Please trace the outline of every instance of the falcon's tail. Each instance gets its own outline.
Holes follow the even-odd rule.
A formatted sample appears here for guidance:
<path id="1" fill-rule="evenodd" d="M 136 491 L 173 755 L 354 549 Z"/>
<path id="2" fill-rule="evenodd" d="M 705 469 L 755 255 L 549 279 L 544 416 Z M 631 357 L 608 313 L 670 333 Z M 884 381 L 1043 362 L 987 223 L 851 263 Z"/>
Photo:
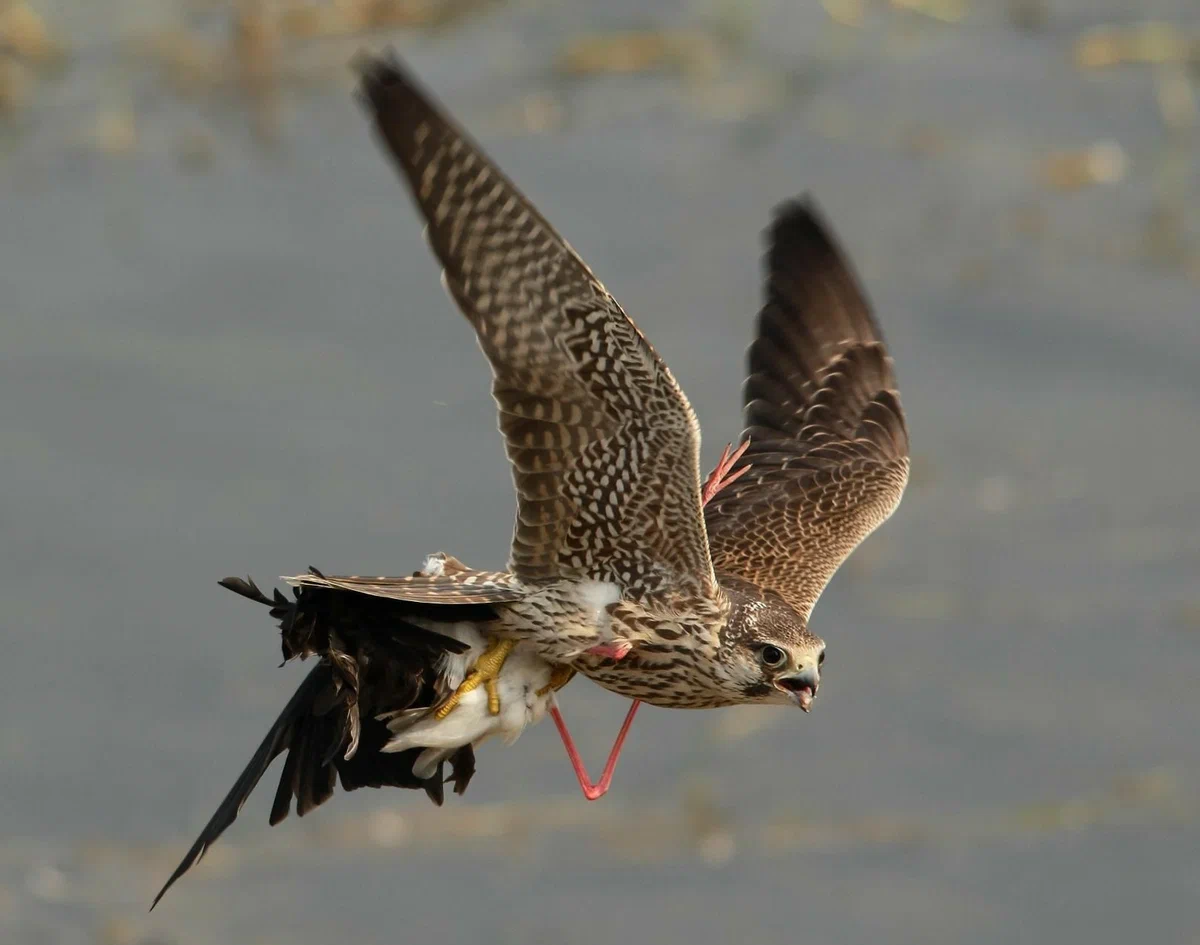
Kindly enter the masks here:
<path id="1" fill-rule="evenodd" d="M 445 753 L 431 769 L 413 772 L 422 748 L 390 753 L 380 751 L 393 735 L 377 716 L 430 705 L 441 696 L 439 665 L 445 654 L 466 650 L 460 642 L 404 621 L 409 605 L 336 590 L 301 588 L 292 601 L 277 591 L 269 598 L 252 581 L 227 577 L 221 585 L 271 608 L 272 616 L 279 620 L 285 658 L 317 654 L 322 660 L 303 681 L 187 854 L 154 899 L 152 910 L 166 892 L 230 826 L 274 759 L 286 751 L 287 755 L 268 822 L 273 826 L 289 816 L 293 798 L 300 817 L 330 798 L 339 777 L 344 790 L 388 786 L 421 789 L 440 807 L 444 799 L 444 782 L 453 781 L 455 793 L 463 794 L 476 768 L 471 744 Z M 455 607 L 455 614 L 471 611 L 461 619 L 480 618 L 471 607 Z M 451 775 L 445 779 L 444 762 L 450 761 Z"/>

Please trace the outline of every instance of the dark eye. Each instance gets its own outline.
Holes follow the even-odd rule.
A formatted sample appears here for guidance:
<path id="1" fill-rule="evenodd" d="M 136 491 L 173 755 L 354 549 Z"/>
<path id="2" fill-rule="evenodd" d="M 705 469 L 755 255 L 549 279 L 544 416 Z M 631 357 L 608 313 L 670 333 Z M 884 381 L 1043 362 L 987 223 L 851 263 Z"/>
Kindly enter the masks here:
<path id="1" fill-rule="evenodd" d="M 786 653 L 778 647 L 773 645 L 766 645 L 761 648 L 759 654 L 760 660 L 765 667 L 774 668 L 781 666 L 786 661 L 787 657 Z"/>
<path id="2" fill-rule="evenodd" d="M 822 667 L 825 661 L 826 655 L 825 650 L 822 650 L 819 655 L 818 660 L 818 665 Z"/>

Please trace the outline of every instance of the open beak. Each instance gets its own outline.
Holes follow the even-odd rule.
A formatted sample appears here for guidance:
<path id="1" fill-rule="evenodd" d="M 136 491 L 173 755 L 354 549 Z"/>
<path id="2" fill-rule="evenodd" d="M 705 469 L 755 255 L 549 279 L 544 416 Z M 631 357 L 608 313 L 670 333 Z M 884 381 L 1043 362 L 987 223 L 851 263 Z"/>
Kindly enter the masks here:
<path id="1" fill-rule="evenodd" d="M 776 687 L 786 694 L 801 709 L 806 712 L 810 711 L 814 699 L 819 687 L 819 673 L 815 667 L 808 667 L 796 673 L 781 677 L 775 681 Z"/>

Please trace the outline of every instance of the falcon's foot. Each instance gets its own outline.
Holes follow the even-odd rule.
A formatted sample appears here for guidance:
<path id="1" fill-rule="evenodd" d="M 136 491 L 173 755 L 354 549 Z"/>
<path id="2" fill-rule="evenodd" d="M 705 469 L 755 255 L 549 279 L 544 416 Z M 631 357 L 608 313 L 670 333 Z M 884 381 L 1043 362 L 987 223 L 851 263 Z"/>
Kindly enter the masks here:
<path id="1" fill-rule="evenodd" d="M 744 454 L 750 445 L 748 438 L 736 450 L 732 450 L 732 444 L 727 444 L 717 465 L 707 479 L 702 490 L 702 505 L 706 505 L 710 501 L 724 488 L 731 484 L 745 474 L 752 467 L 748 464 L 733 472 L 734 467 Z"/>
<path id="2" fill-rule="evenodd" d="M 586 654 L 599 657 L 620 660 L 626 657 L 633 650 L 633 644 L 626 640 L 617 640 L 611 643 L 598 644 L 585 650 Z"/>
<path id="3" fill-rule="evenodd" d="M 489 645 L 476 662 L 475 666 L 455 691 L 436 711 L 435 718 L 440 721 L 450 714 L 464 696 L 484 684 L 487 689 L 489 714 L 494 716 L 500 713 L 499 689 L 497 681 L 505 661 L 516 644 L 515 640 L 489 638 Z"/>

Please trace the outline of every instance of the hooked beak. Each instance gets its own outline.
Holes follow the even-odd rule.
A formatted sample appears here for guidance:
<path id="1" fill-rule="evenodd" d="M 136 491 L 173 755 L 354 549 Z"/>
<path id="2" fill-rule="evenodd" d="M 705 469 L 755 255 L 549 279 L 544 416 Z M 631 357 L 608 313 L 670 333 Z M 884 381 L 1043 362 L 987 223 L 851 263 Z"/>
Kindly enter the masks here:
<path id="1" fill-rule="evenodd" d="M 810 711 L 814 699 L 819 687 L 819 673 L 815 666 L 810 666 L 796 673 L 778 678 L 775 683 L 776 687 L 786 694 L 801 709 L 806 712 Z"/>

